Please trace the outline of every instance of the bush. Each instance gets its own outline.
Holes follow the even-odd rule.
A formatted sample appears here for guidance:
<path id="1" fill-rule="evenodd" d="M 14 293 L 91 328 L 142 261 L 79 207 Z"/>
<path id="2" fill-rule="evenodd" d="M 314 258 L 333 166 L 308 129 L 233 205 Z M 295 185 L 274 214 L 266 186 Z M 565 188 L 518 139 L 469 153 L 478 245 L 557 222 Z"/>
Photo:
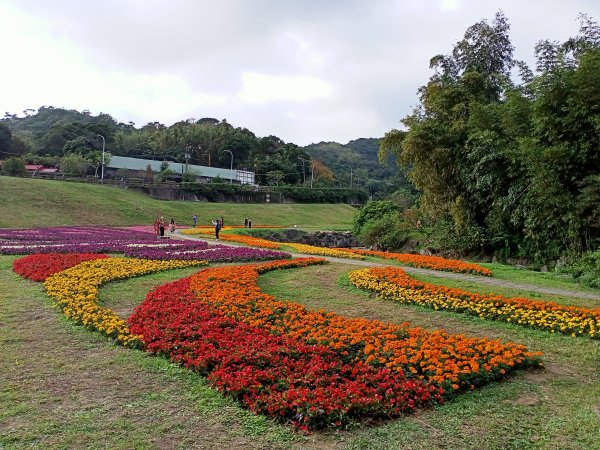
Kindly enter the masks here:
<path id="1" fill-rule="evenodd" d="M 359 235 L 362 233 L 362 229 L 368 222 L 380 219 L 386 216 L 397 216 L 401 210 L 392 200 L 380 200 L 378 201 L 370 201 L 362 207 L 360 209 L 354 220 L 354 224 L 353 231 L 355 235 Z"/>
<path id="2" fill-rule="evenodd" d="M 566 271 L 579 281 L 582 284 L 595 288 L 600 288 L 600 250 L 593 252 L 589 252 L 575 259 L 566 267 Z"/>
<path id="3" fill-rule="evenodd" d="M 459 233 L 451 221 L 441 221 L 435 224 L 430 237 L 432 246 L 441 251 L 447 253 L 458 253 L 462 254 L 466 253 L 479 252 L 486 247 L 488 241 L 486 231 L 484 228 L 473 225 L 466 226 Z"/>
<path id="4" fill-rule="evenodd" d="M 362 228 L 360 234 L 356 237 L 360 243 L 366 246 L 373 246 L 380 250 L 386 251 L 400 248 L 406 243 L 411 228 L 397 216 L 391 216 L 387 215 L 378 219 L 374 219 L 366 223 Z"/>
<path id="5" fill-rule="evenodd" d="M 22 177 L 26 175 L 26 171 L 24 162 L 19 158 L 15 157 L 11 157 L 5 161 L 2 167 L 2 174 L 10 176 L 18 176 Z"/>

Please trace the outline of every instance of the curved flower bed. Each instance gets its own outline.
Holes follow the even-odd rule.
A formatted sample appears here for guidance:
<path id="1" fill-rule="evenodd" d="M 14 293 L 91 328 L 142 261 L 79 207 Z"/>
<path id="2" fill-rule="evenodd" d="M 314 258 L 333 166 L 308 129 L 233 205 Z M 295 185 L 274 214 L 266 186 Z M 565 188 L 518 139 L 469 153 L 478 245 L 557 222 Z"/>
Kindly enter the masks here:
<path id="1" fill-rule="evenodd" d="M 296 339 L 271 334 L 264 330 L 224 316 L 205 303 L 198 302 L 190 288 L 190 278 L 165 285 L 150 293 L 129 319 L 131 332 L 140 335 L 146 349 L 155 353 L 168 355 L 171 359 L 207 376 L 211 385 L 237 399 L 254 412 L 270 415 L 281 421 L 288 421 L 303 429 L 341 426 L 351 420 L 389 418 L 442 400 L 441 389 L 423 381 L 409 380 L 397 373 L 385 368 L 376 368 L 360 362 L 350 364 L 342 361 L 339 354 L 324 346 L 307 345 Z"/>
<path id="2" fill-rule="evenodd" d="M 145 247 L 133 248 L 129 248 L 124 255 L 139 258 L 168 260 L 172 259 L 183 260 L 204 260 L 212 262 L 232 262 L 255 261 L 282 259 L 291 258 L 290 254 L 284 252 L 246 247 L 237 247 L 216 245 L 212 247 L 204 249 L 151 248 Z"/>
<path id="3" fill-rule="evenodd" d="M 540 329 L 572 335 L 585 335 L 595 338 L 600 338 L 600 308 L 592 309 L 570 306 L 566 306 L 551 302 L 537 301 L 525 298 L 506 298 L 495 295 L 483 295 L 417 281 L 398 268 L 385 267 L 356 270 L 349 273 L 350 280 L 355 286 L 376 292 L 383 297 L 403 303 L 416 304 L 433 308 L 461 312 L 491 320 L 503 321 Z"/>
<path id="4" fill-rule="evenodd" d="M 205 241 L 198 241 L 167 239 L 159 239 L 152 234 L 127 229 L 106 227 L 54 227 L 47 228 L 0 230 L 0 254 L 66 253 L 122 253 L 138 248 L 173 250 L 201 250 L 209 248 Z"/>
<path id="5" fill-rule="evenodd" d="M 343 249 L 334 249 L 325 247 L 321 247 L 304 244 L 293 243 L 289 242 L 283 242 L 279 245 L 290 247 L 300 253 L 307 254 L 328 256 L 353 259 L 364 260 L 364 256 L 360 255 L 347 251 Z"/>
<path id="6" fill-rule="evenodd" d="M 291 265 L 292 261 L 288 262 L 279 261 L 257 265 L 216 268 L 203 270 L 191 277 L 191 289 L 196 293 L 198 300 L 224 315 L 252 326 L 264 329 L 273 334 L 298 339 L 309 344 L 322 345 L 335 350 L 348 362 L 363 361 L 377 367 L 386 367 L 441 386 L 448 392 L 484 384 L 500 378 L 513 369 L 541 365 L 538 354 L 530 352 L 522 345 L 481 338 L 470 338 L 460 335 L 453 335 L 440 331 L 429 332 L 419 328 L 410 328 L 408 324 L 396 325 L 379 321 L 356 318 L 348 318 L 329 312 L 308 310 L 298 303 L 277 301 L 274 297 L 261 292 L 257 284 L 259 273 Z"/>
<path id="7" fill-rule="evenodd" d="M 338 249 L 366 256 L 373 256 L 386 259 L 396 260 L 404 264 L 415 267 L 459 273 L 469 273 L 478 275 L 491 276 L 492 272 L 488 269 L 477 264 L 433 256 L 375 251 L 358 249 Z"/>
<path id="8" fill-rule="evenodd" d="M 85 261 L 107 258 L 109 256 L 102 254 L 55 254 L 50 253 L 46 254 L 33 254 L 13 261 L 13 270 L 18 274 L 25 278 L 40 282 L 54 274 L 75 266 Z"/>
<path id="9" fill-rule="evenodd" d="M 126 346 L 134 347 L 139 345 L 139 338 L 130 332 L 126 322 L 110 309 L 98 304 L 98 291 L 100 286 L 107 282 L 160 271 L 193 266 L 206 265 L 206 261 L 155 261 L 119 258 L 107 258 L 83 262 L 78 265 L 53 275 L 46 279 L 44 285 L 49 295 L 62 310 L 67 317 L 91 329 L 99 331 Z"/>
<path id="10" fill-rule="evenodd" d="M 244 235 L 226 234 L 222 232 L 232 229 L 232 227 L 225 227 L 221 230 L 220 239 L 221 240 L 240 243 L 251 246 L 272 249 L 280 249 L 280 244 L 278 243 L 267 240 Z M 193 228 L 191 229 L 184 230 L 180 233 L 188 235 L 196 235 L 200 234 L 209 237 L 214 237 L 214 228 L 210 229 L 202 228 Z"/>

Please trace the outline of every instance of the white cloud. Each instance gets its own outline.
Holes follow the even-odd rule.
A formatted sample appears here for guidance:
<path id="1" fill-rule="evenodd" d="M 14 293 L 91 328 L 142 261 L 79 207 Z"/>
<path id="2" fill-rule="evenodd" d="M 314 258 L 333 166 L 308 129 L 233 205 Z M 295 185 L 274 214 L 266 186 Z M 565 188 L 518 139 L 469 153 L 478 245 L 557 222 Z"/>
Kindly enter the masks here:
<path id="1" fill-rule="evenodd" d="M 457 10 L 460 6 L 461 8 L 461 2 L 458 0 L 440 0 L 438 4 L 439 5 L 439 9 L 443 12 L 448 11 L 452 11 Z"/>
<path id="2" fill-rule="evenodd" d="M 273 134 L 297 144 L 331 140 L 345 141 L 366 136 L 381 136 L 398 123 L 418 101 L 416 91 L 430 77 L 429 59 L 436 54 L 448 54 L 469 26 L 483 19 L 490 21 L 501 8 L 512 24 L 511 35 L 517 58 L 533 63 L 533 47 L 539 39 L 564 40 L 577 33 L 577 15 L 581 10 L 600 20 L 600 3 L 596 0 L 530 0 L 499 0 L 493 3 L 474 0 L 382 0 L 375 2 L 352 0 L 330 0 L 323 2 L 300 0 L 170 0 L 0 0 L 0 35 L 3 63 L 0 73 L 0 101 L 4 110 L 13 113 L 46 105 L 109 113 L 120 121 L 171 123 L 188 118 L 214 117 L 251 130 L 260 136 Z"/>
<path id="3" fill-rule="evenodd" d="M 315 99 L 327 97 L 331 94 L 331 88 L 328 83 L 318 78 L 305 76 L 275 76 L 249 72 L 242 73 L 242 82 L 243 86 L 242 90 L 238 95 L 239 99 L 248 104 L 258 104 L 271 101 L 284 100 L 288 100 L 298 102 L 304 102 Z"/>

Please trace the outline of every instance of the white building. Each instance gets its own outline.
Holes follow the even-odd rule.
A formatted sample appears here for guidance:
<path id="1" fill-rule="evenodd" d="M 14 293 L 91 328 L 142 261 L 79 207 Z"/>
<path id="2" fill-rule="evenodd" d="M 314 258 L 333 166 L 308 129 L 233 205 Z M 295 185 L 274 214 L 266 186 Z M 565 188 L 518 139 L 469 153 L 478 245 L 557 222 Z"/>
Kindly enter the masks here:
<path id="1" fill-rule="evenodd" d="M 179 163 L 168 161 L 160 161 L 117 156 L 111 156 L 109 162 L 105 167 L 105 171 L 111 176 L 115 176 L 118 170 L 125 170 L 134 171 L 141 173 L 145 171 L 149 165 L 155 174 L 160 173 L 166 164 L 168 164 L 168 168 L 176 174 L 183 175 L 186 173 L 186 164 Z M 230 180 L 234 183 L 239 184 L 255 184 L 255 173 L 249 171 L 233 170 L 188 164 L 187 169 L 189 173 L 197 174 L 197 178 L 199 182 L 211 182 L 213 178 L 219 177 L 225 181 Z"/>

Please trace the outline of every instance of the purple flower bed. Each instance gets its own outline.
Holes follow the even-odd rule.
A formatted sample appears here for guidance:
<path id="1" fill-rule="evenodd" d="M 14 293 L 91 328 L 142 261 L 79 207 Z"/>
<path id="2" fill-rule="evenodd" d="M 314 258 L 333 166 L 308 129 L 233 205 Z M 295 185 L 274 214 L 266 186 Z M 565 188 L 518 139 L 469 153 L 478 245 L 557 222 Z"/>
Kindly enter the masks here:
<path id="1" fill-rule="evenodd" d="M 0 229 L 0 254 L 65 253 L 122 253 L 127 256 L 150 259 L 162 259 L 208 260 L 215 262 L 231 262 L 257 260 L 282 259 L 291 257 L 288 253 L 262 249 L 255 249 L 243 247 L 232 247 L 220 245 L 210 247 L 206 241 L 194 240 L 159 239 L 152 233 L 130 229 L 105 227 L 55 227 L 51 228 L 19 229 Z"/>
<path id="2" fill-rule="evenodd" d="M 229 262 L 252 261 L 278 259 L 286 259 L 292 256 L 288 253 L 277 251 L 244 247 L 233 247 L 217 245 L 207 249 L 194 249 L 146 248 L 142 247 L 136 248 L 129 248 L 125 253 L 126 256 L 148 259 L 157 259 L 166 260 L 170 259 L 191 260 L 205 260 L 215 262 Z"/>

